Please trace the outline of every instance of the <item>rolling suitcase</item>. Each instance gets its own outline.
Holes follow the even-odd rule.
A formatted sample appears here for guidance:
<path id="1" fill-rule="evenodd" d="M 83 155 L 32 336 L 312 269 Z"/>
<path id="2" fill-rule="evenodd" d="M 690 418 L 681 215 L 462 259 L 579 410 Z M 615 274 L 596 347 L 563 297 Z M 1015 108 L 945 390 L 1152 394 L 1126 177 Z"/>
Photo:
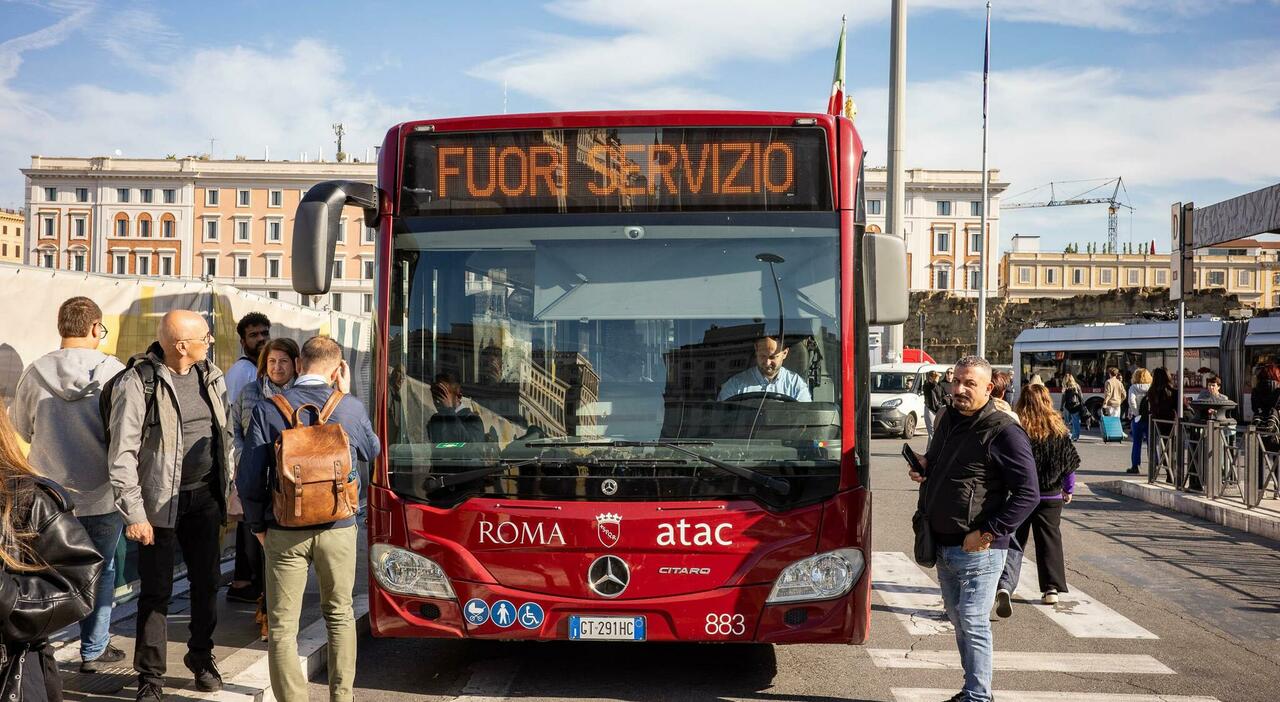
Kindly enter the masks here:
<path id="1" fill-rule="evenodd" d="M 1120 417 L 1103 415 L 1101 418 L 1101 426 L 1102 436 L 1104 443 L 1117 442 L 1122 442 L 1124 438 L 1124 434 Z"/>

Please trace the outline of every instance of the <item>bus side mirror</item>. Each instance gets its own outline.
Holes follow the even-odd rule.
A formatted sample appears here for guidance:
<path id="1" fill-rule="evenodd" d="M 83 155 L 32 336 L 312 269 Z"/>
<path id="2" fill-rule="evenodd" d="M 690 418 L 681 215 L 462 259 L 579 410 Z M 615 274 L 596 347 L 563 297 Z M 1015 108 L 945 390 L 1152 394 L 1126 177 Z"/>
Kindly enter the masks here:
<path id="1" fill-rule="evenodd" d="M 863 288 L 863 302 L 868 324 L 874 325 L 903 324 L 908 318 L 908 289 L 905 239 L 887 233 L 865 233 L 862 238 L 862 270 L 865 278 Z"/>
<path id="2" fill-rule="evenodd" d="M 338 238 L 343 208 L 351 203 L 364 208 L 366 226 L 376 226 L 379 200 L 377 187 L 369 183 L 336 180 L 321 182 L 309 189 L 297 208 L 293 231 L 292 254 L 292 279 L 294 291 L 306 295 L 319 295 L 329 292 L 332 276 L 332 263 Z"/>

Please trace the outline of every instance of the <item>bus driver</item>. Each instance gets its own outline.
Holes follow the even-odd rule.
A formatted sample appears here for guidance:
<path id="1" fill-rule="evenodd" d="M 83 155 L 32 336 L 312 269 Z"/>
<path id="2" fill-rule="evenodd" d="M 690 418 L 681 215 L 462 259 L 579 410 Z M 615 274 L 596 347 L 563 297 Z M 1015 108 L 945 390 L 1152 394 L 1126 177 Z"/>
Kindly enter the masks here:
<path id="1" fill-rule="evenodd" d="M 755 340 L 755 365 L 738 373 L 725 382 L 717 398 L 720 402 L 746 393 L 770 392 L 788 396 L 800 402 L 812 402 L 811 395 L 807 382 L 798 374 L 782 366 L 788 354 L 788 349 L 780 347 L 778 340 L 771 337 L 760 337 Z"/>

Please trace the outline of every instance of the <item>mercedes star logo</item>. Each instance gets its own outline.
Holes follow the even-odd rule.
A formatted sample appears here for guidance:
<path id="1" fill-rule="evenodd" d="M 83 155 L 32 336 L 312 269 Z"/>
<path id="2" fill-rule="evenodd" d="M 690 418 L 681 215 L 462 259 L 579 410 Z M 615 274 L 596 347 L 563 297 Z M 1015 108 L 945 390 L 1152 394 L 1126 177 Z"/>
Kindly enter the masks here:
<path id="1" fill-rule="evenodd" d="M 601 491 L 607 496 L 612 496 L 618 491 L 618 483 L 613 479 L 607 479 L 602 482 Z"/>
<path id="2" fill-rule="evenodd" d="M 588 569 L 588 586 L 596 594 L 606 598 L 613 598 L 622 594 L 629 584 L 630 574 L 629 568 L 623 560 L 615 556 L 607 555 L 595 560 Z"/>

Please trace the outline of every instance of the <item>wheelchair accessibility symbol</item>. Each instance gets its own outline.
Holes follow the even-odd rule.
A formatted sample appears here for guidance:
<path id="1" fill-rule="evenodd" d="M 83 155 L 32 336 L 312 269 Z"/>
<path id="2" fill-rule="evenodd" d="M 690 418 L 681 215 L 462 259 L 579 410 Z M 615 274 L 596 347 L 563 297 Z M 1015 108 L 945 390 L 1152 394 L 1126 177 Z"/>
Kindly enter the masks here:
<path id="1" fill-rule="evenodd" d="M 536 629 L 540 627 L 544 620 L 544 610 L 538 605 L 534 603 L 525 603 L 519 608 L 518 615 L 518 619 L 521 625 L 527 629 Z"/>
<path id="2" fill-rule="evenodd" d="M 489 618 L 489 606 L 485 601 L 478 599 L 470 599 L 464 607 L 464 615 L 467 621 L 474 626 L 479 626 L 484 624 Z"/>

